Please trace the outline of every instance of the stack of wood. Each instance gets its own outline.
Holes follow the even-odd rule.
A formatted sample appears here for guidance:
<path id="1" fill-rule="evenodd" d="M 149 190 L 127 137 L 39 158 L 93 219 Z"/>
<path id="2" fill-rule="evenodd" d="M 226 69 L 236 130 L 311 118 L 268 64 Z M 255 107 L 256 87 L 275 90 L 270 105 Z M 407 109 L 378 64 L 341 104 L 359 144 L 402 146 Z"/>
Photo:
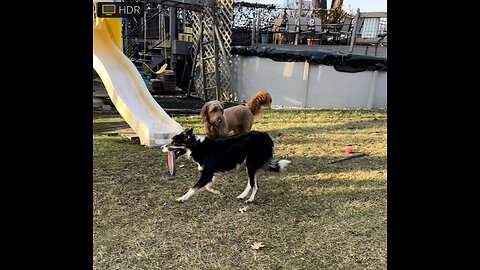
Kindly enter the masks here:
<path id="1" fill-rule="evenodd" d="M 175 94 L 176 86 L 176 76 L 175 71 L 170 70 L 166 70 L 157 75 L 155 79 L 150 79 L 149 83 L 148 88 L 151 93 L 167 95 L 171 94 Z"/>
<path id="2" fill-rule="evenodd" d="M 171 70 L 165 70 L 164 72 L 160 73 L 157 77 L 158 81 L 159 79 L 162 84 L 163 88 L 161 91 L 161 94 L 173 94 L 175 93 L 176 85 L 176 76 L 175 71 Z"/>
<path id="3" fill-rule="evenodd" d="M 163 89 L 163 83 L 158 79 L 150 79 L 148 87 L 148 90 L 152 93 L 158 94 L 162 93 Z"/>

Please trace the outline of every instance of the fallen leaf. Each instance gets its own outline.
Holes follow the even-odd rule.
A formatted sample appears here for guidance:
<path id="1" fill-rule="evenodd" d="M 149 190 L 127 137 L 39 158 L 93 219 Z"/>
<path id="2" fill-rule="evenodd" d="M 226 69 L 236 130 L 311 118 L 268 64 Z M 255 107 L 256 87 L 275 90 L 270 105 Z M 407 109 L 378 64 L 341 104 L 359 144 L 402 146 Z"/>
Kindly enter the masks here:
<path id="1" fill-rule="evenodd" d="M 238 211 L 242 213 L 246 212 L 248 207 L 249 206 L 245 206 L 245 207 L 238 208 L 240 209 Z"/>
<path id="2" fill-rule="evenodd" d="M 264 242 L 256 242 L 251 245 L 251 249 L 257 250 L 265 246 L 266 245 L 261 244 Z"/>
<path id="3" fill-rule="evenodd" d="M 179 168 L 182 168 L 186 166 L 182 164 L 183 165 L 179 165 Z"/>

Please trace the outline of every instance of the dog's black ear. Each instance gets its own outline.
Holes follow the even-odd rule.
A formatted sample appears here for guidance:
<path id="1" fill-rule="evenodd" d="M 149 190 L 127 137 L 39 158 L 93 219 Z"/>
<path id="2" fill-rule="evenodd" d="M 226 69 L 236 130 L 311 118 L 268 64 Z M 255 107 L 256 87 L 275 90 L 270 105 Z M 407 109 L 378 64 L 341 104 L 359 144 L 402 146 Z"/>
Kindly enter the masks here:
<path id="1" fill-rule="evenodd" d="M 189 137 L 193 136 L 193 128 L 191 128 L 187 130 L 186 129 L 185 134 Z"/>

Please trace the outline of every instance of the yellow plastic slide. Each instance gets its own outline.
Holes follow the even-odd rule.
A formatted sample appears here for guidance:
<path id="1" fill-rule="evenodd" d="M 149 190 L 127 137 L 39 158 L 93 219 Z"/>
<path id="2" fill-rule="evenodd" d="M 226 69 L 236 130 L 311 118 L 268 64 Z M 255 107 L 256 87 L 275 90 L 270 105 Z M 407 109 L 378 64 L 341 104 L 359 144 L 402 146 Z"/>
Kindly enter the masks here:
<path id="1" fill-rule="evenodd" d="M 93 28 L 93 67 L 102 80 L 107 90 L 109 96 L 117 110 L 139 137 L 141 145 L 152 146 L 159 146 L 167 143 L 170 138 L 184 129 L 164 111 L 151 95 L 146 86 L 143 79 L 137 69 L 127 56 L 125 56 L 115 40 L 120 38 L 113 35 L 112 27 L 118 27 L 120 22 L 120 18 L 97 18 L 95 26 Z"/>

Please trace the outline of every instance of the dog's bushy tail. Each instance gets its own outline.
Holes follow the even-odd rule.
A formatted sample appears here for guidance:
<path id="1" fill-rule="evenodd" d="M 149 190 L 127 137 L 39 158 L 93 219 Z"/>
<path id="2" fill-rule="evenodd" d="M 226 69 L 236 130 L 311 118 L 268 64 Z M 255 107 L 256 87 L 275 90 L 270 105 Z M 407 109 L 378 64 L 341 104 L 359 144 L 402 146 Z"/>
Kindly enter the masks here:
<path id="1" fill-rule="evenodd" d="M 271 162 L 268 165 L 268 171 L 273 172 L 279 172 L 285 168 L 291 162 L 290 160 L 282 159 L 275 163 Z"/>
<path id="2" fill-rule="evenodd" d="M 260 91 L 251 97 L 251 98 L 246 104 L 246 105 L 251 111 L 254 116 L 260 114 L 262 105 L 269 107 L 267 108 L 271 108 L 272 99 L 270 94 L 268 92 L 264 91 Z"/>

